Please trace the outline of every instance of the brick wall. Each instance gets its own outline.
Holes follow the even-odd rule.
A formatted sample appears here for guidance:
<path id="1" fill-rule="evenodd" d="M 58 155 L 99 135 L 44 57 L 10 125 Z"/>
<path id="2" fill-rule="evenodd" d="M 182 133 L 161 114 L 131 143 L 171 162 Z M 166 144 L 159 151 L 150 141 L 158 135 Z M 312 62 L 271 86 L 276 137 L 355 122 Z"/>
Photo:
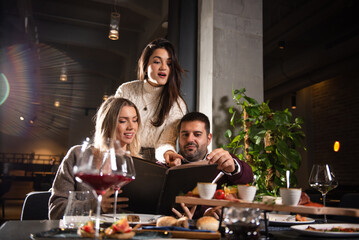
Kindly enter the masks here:
<path id="1" fill-rule="evenodd" d="M 311 93 L 311 109 L 312 121 L 311 132 L 306 133 L 311 139 L 311 158 L 313 163 L 327 163 L 331 164 L 333 170 L 341 186 L 355 185 L 359 185 L 359 77 L 345 77 L 327 80 L 312 86 L 308 88 Z M 333 147 L 334 141 L 340 141 L 341 146 L 339 152 L 334 152 Z"/>

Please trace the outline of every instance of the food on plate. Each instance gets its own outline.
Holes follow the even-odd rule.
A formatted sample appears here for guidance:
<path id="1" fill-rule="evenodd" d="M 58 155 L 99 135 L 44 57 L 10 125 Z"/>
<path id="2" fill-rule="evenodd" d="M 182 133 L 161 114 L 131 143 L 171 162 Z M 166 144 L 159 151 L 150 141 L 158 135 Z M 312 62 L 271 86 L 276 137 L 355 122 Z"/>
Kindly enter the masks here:
<path id="1" fill-rule="evenodd" d="M 115 222 L 109 227 L 105 229 L 105 236 L 109 238 L 122 239 L 130 239 L 134 237 L 135 233 L 129 225 L 127 218 L 126 219 L 125 217 L 120 219 Z"/>
<path id="2" fill-rule="evenodd" d="M 177 226 L 177 219 L 171 216 L 163 216 L 165 217 L 161 217 L 157 219 L 156 226 L 158 227 L 173 226 Z"/>
<path id="3" fill-rule="evenodd" d="M 324 205 L 319 203 L 314 202 L 311 202 L 304 204 L 304 206 L 319 207 L 324 207 Z"/>
<path id="4" fill-rule="evenodd" d="M 92 221 L 88 221 L 85 225 L 81 226 L 78 228 L 77 233 L 79 236 L 89 238 L 93 238 L 95 235 L 94 222 Z"/>
<path id="5" fill-rule="evenodd" d="M 217 189 L 219 190 L 216 190 L 214 197 L 217 199 L 224 199 L 225 197 L 225 192 L 221 189 Z"/>
<path id="6" fill-rule="evenodd" d="M 237 195 L 238 191 L 237 185 L 229 186 L 224 185 L 223 187 L 223 191 L 224 191 L 226 195 L 233 194 Z"/>
<path id="7" fill-rule="evenodd" d="M 199 197 L 199 192 L 197 186 L 191 191 L 187 192 L 186 196 L 197 197 Z"/>
<path id="8" fill-rule="evenodd" d="M 320 228 L 316 228 L 309 226 L 305 229 L 313 231 L 326 232 L 359 232 L 359 228 L 347 228 L 341 227 L 337 226 L 339 227 L 334 227 L 327 229 Z"/>
<path id="9" fill-rule="evenodd" d="M 301 195 L 298 205 L 304 205 L 310 202 L 310 198 L 307 193 L 303 192 L 302 191 Z"/>
<path id="10" fill-rule="evenodd" d="M 137 215 L 127 215 L 127 220 L 130 222 L 140 222 L 140 217 Z"/>
<path id="11" fill-rule="evenodd" d="M 176 226 L 178 227 L 189 228 L 188 218 L 186 217 L 182 217 L 178 219 L 177 222 Z"/>
<path id="12" fill-rule="evenodd" d="M 297 221 L 307 221 L 307 218 L 304 216 L 299 215 L 301 214 L 296 214 L 295 219 Z"/>
<path id="13" fill-rule="evenodd" d="M 202 217 L 197 220 L 196 227 L 200 230 L 206 230 L 213 231 L 217 231 L 219 227 L 219 221 L 213 217 L 209 216 L 206 216 Z"/>

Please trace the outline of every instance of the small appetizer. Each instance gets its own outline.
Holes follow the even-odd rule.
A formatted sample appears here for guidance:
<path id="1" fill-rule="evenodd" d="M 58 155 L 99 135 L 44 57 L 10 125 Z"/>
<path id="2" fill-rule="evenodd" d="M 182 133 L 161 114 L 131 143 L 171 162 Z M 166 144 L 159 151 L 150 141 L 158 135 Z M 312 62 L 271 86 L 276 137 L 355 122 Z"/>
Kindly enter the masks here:
<path id="1" fill-rule="evenodd" d="M 171 216 L 164 216 L 159 218 L 158 217 L 156 224 L 157 227 L 162 227 L 173 226 L 177 226 L 177 219 Z"/>
<path id="2" fill-rule="evenodd" d="M 127 215 L 127 220 L 130 222 L 140 222 L 140 217 L 137 215 Z"/>
<path id="3" fill-rule="evenodd" d="M 91 238 L 95 237 L 95 235 L 94 222 L 92 221 L 88 221 L 86 224 L 78 228 L 77 233 L 79 236 L 84 237 Z"/>
<path id="4" fill-rule="evenodd" d="M 115 222 L 109 227 L 105 230 L 105 236 L 109 238 L 122 239 L 130 239 L 134 237 L 135 233 L 129 225 L 127 218 L 122 218 Z"/>
<path id="5" fill-rule="evenodd" d="M 299 215 L 301 214 L 296 214 L 295 218 L 297 222 L 298 221 L 307 221 L 307 218 L 304 216 Z"/>

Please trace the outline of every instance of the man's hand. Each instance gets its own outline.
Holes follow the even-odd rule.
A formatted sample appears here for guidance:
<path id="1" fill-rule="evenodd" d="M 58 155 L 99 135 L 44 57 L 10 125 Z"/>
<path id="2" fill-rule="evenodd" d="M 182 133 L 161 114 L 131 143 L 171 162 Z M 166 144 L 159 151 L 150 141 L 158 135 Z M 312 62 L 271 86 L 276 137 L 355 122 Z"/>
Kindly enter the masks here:
<path id="1" fill-rule="evenodd" d="M 115 190 L 111 189 L 113 188 L 108 188 L 102 198 L 101 204 L 101 208 L 104 213 L 113 212 L 114 202 L 114 198 Z M 118 197 L 117 200 L 117 202 L 128 202 L 129 200 L 128 198 L 122 197 Z M 119 209 L 124 208 L 128 207 L 128 204 L 117 204 L 117 210 L 121 210 Z M 122 193 L 122 189 L 121 191 L 120 189 L 118 193 Z"/>
<path id="2" fill-rule="evenodd" d="M 222 208 L 221 206 L 217 206 L 213 208 L 208 208 L 203 215 L 206 216 L 210 216 L 214 217 L 219 220 L 219 216 L 221 215 Z"/>
<path id="3" fill-rule="evenodd" d="M 211 165 L 217 163 L 218 165 L 217 169 L 220 170 L 222 170 L 228 173 L 232 173 L 235 169 L 235 165 L 234 160 L 230 154 L 229 153 L 229 152 L 221 148 L 218 148 L 214 150 L 209 154 L 208 153 L 207 159 Z"/>
<path id="4" fill-rule="evenodd" d="M 176 216 L 180 218 L 184 215 L 185 215 L 189 218 L 187 219 L 192 219 L 196 209 L 197 205 L 193 205 L 189 211 L 189 209 L 184 203 L 180 203 L 181 206 L 184 212 L 184 214 L 182 214 L 177 210 L 174 208 L 172 208 L 172 212 L 175 213 Z"/>
<path id="5" fill-rule="evenodd" d="M 174 152 L 174 151 L 169 150 L 164 153 L 164 157 L 167 165 L 170 167 L 177 166 L 181 165 L 181 161 L 183 158 L 183 156 L 179 154 Z"/>

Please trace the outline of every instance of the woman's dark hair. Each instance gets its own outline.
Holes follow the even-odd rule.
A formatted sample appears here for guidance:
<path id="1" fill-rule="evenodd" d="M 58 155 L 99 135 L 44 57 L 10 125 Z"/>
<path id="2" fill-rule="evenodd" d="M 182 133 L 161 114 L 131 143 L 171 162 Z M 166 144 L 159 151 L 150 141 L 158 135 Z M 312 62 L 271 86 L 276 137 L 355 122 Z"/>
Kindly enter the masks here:
<path id="1" fill-rule="evenodd" d="M 162 48 L 166 50 L 171 57 L 170 74 L 167 82 L 164 86 L 159 99 L 160 104 L 158 104 L 156 111 L 157 115 L 152 121 L 152 126 L 158 127 L 162 125 L 169 112 L 171 108 L 175 102 L 179 105 L 178 98 L 180 98 L 184 101 L 182 96 L 180 92 L 182 77 L 184 71 L 179 64 L 178 59 L 174 47 L 171 42 L 163 38 L 159 38 L 154 40 L 145 47 L 138 62 L 137 76 L 139 80 L 143 80 L 147 78 L 146 73 L 150 57 L 156 49 Z"/>

